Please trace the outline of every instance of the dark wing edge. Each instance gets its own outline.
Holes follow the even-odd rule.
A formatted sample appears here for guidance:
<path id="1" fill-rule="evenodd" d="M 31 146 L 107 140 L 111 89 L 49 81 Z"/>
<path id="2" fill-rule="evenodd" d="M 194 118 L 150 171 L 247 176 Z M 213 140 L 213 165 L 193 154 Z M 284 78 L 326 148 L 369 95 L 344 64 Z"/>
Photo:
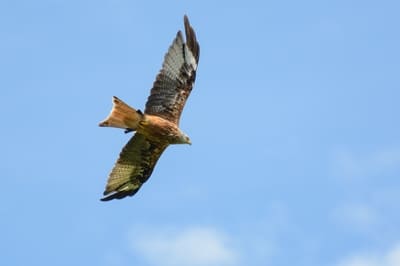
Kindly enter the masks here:
<path id="1" fill-rule="evenodd" d="M 121 199 L 127 196 L 133 196 L 148 179 L 152 173 L 155 166 L 159 158 L 168 145 L 167 143 L 163 143 L 153 142 L 149 140 L 143 135 L 139 133 L 136 133 L 123 148 L 117 161 L 109 176 L 104 194 L 105 197 L 100 200 L 103 201 L 108 201 L 114 199 Z"/>
<path id="2" fill-rule="evenodd" d="M 186 39 L 186 43 L 184 43 L 181 31 L 178 31 L 177 35 L 165 56 L 162 68 L 156 78 L 147 101 L 145 109 L 146 114 L 156 115 L 173 122 L 178 125 L 181 114 L 187 99 L 192 89 L 196 76 L 196 72 L 200 53 L 200 49 L 195 32 L 191 26 L 188 18 L 185 14 L 184 21 Z"/>
<path id="3" fill-rule="evenodd" d="M 191 26 L 188 18 L 186 14 L 184 17 L 184 22 L 186 38 L 186 42 L 188 47 L 195 59 L 196 63 L 197 64 L 199 60 L 200 52 L 200 47 L 198 42 L 197 41 L 196 35 L 194 30 Z"/>

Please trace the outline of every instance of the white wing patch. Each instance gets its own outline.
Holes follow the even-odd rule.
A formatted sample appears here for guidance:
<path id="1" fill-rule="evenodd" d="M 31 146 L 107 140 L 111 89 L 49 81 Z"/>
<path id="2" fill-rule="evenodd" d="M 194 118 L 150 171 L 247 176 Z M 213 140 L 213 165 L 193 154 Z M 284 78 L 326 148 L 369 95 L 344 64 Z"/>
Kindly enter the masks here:
<path id="1" fill-rule="evenodd" d="M 196 60 L 192 53 L 189 49 L 187 45 L 184 45 L 185 52 L 185 56 L 186 55 L 184 59 L 185 61 L 188 65 L 192 66 L 193 70 L 196 71 L 197 69 L 197 65 Z"/>
<path id="2" fill-rule="evenodd" d="M 191 66 L 194 71 L 196 71 L 197 67 L 196 59 L 194 57 L 192 53 L 187 46 L 184 44 L 183 39 L 181 32 L 178 32 L 177 36 L 166 54 L 162 69 L 164 74 L 173 80 L 176 79 L 182 83 L 185 82 L 181 79 L 179 74 L 183 64 L 186 63 Z"/>
<path id="3" fill-rule="evenodd" d="M 181 68 L 185 61 L 184 60 L 182 51 L 183 43 L 182 35 L 178 32 L 177 36 L 174 41 L 173 43 L 170 47 L 163 64 L 163 71 L 166 76 L 173 80 L 178 79 L 182 83 L 183 81 L 179 79 L 179 73 Z"/>

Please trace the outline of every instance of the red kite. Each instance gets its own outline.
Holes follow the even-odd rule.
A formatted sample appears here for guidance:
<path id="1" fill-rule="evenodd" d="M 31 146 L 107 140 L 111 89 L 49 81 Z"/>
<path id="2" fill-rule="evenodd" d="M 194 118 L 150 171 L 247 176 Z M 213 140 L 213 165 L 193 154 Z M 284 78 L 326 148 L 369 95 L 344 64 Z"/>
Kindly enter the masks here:
<path id="1" fill-rule="evenodd" d="M 156 78 L 147 101 L 144 112 L 132 108 L 114 96 L 112 109 L 108 117 L 98 125 L 102 127 L 109 127 L 124 128 L 125 132 L 136 131 L 135 135 L 128 142 L 122 150 L 116 163 L 109 176 L 102 201 L 106 201 L 114 199 L 121 199 L 127 196 L 133 196 L 148 179 L 163 151 L 171 144 L 191 144 L 189 137 L 179 129 L 179 120 L 186 101 L 192 89 L 195 79 L 200 49 L 194 31 L 185 14 L 184 21 L 186 44 L 184 41 L 180 30 L 165 56 L 162 68 Z"/>

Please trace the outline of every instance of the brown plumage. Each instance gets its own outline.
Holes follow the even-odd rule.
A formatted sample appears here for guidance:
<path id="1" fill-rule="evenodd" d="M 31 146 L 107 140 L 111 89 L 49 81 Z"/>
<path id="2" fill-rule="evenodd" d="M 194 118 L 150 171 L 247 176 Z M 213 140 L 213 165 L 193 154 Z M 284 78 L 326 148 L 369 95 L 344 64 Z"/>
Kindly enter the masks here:
<path id="1" fill-rule="evenodd" d="M 107 118 L 98 125 L 102 126 L 122 128 L 127 132 L 136 130 L 136 133 L 124 147 L 114 167 L 110 173 L 102 201 L 123 198 L 127 196 L 133 196 L 150 176 L 162 152 L 171 144 L 191 144 L 190 140 L 179 128 L 179 122 L 182 111 L 192 89 L 195 79 L 200 49 L 194 31 L 185 15 L 184 20 L 186 44 L 183 39 L 182 34 L 179 30 L 164 59 L 162 68 L 156 78 L 146 104 L 144 113 L 129 106 L 117 97 L 113 97 L 113 106 L 111 112 Z"/>

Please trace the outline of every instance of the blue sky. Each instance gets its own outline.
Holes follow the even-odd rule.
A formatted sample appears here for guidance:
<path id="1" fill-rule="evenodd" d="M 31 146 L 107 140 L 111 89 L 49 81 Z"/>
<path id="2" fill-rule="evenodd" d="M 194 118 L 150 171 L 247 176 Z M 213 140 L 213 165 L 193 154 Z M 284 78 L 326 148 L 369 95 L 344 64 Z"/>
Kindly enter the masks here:
<path id="1" fill-rule="evenodd" d="M 400 22 L 398 1 L 141 1 L 42 1 L 1 1 L 0 6 L 0 85 L 2 124 L 1 152 L 0 265 L 84 265 L 117 266 L 127 265 L 224 266 L 251 265 L 296 266 L 400 266 L 400 145 L 399 106 L 400 92 Z M 96 127 L 111 109 L 111 96 L 116 95 L 133 106 L 142 109 L 165 52 L 179 29 L 183 29 L 183 15 L 187 13 L 202 45 L 196 84 L 182 116 L 181 127 L 191 138 L 193 145 L 172 146 L 163 154 L 152 176 L 135 197 L 106 203 L 99 201 L 108 175 L 122 147 L 130 138 L 120 130 Z"/>

